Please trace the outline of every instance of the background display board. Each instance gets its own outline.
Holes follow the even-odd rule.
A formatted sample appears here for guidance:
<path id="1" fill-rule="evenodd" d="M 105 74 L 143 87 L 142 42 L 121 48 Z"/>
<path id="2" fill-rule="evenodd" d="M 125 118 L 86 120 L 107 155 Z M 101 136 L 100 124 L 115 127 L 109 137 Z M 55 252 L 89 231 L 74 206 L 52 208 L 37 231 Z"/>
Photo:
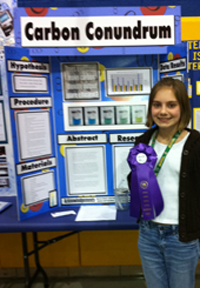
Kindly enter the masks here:
<path id="1" fill-rule="evenodd" d="M 193 120 L 192 127 L 197 130 L 200 131 L 200 84 L 200 41 L 189 41 L 188 44 L 188 55 L 189 53 L 188 60 L 188 68 L 189 72 L 188 87 L 190 97 L 192 106 L 192 112 Z"/>
<path id="2" fill-rule="evenodd" d="M 16 195 L 16 182 L 14 162 L 13 148 L 11 128 L 10 121 L 10 112 L 9 107 L 8 92 L 6 80 L 6 71 L 4 53 L 3 46 L 13 46 L 15 41 L 14 36 L 14 32 L 13 15 L 14 9 L 17 5 L 16 1 L 8 0 L 1 2 L 0 7 L 0 196 L 11 196 Z"/>
<path id="3" fill-rule="evenodd" d="M 10 114 L 8 94 L 6 82 L 6 72 L 4 55 L 4 51 L 0 48 L 0 196 L 11 196 L 16 195 L 16 185 L 15 172 L 14 161 L 12 137 L 10 121 Z"/>

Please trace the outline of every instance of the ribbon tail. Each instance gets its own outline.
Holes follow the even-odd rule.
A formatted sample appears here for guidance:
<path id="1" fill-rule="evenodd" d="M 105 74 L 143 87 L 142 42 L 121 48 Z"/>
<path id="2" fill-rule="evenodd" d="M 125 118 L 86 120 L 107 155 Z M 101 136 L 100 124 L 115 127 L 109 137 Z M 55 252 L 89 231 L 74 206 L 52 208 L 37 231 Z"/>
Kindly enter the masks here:
<path id="1" fill-rule="evenodd" d="M 146 165 L 138 165 L 137 168 L 137 172 L 139 191 L 140 199 L 143 217 L 144 220 L 150 220 L 155 218 L 154 215 L 154 209 L 150 191 L 152 184 L 151 178 L 150 177 L 150 173 L 151 169 Z"/>
<path id="2" fill-rule="evenodd" d="M 157 216 L 161 213 L 164 207 L 164 204 L 161 192 L 155 175 L 153 170 L 150 171 L 150 176 L 152 180 L 151 179 L 152 183 L 153 189 L 151 189 L 151 196 L 153 203 L 155 214 Z"/>
<path id="3" fill-rule="evenodd" d="M 130 195 L 130 216 L 138 218 L 140 218 L 140 200 L 138 188 L 138 183 L 137 179 L 136 170 L 133 170 L 131 174 L 131 178 Z"/>

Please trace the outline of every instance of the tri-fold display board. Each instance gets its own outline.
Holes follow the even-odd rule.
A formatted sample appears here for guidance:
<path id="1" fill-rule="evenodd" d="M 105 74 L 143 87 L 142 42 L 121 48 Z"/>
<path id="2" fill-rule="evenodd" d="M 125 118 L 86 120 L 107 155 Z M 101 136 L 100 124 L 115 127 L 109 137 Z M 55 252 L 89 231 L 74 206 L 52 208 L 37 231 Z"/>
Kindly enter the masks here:
<path id="1" fill-rule="evenodd" d="M 149 27 L 149 32 L 143 35 L 143 41 L 148 34 L 151 39 L 158 37 L 154 34 L 162 28 L 151 28 L 153 24 L 144 15 L 145 11 L 139 7 L 129 8 L 122 7 L 118 8 L 84 8 L 80 19 L 76 17 L 76 36 L 82 46 L 89 45 L 87 51 L 74 47 L 52 48 L 53 43 L 58 47 L 58 41 L 54 42 L 52 37 L 61 33 L 63 43 L 67 42 L 68 33 L 71 33 L 75 8 L 57 9 L 45 8 L 46 14 L 38 18 L 31 8 L 23 8 L 17 9 L 15 22 L 16 32 L 16 42 L 18 46 L 28 46 L 33 43 L 32 48 L 5 47 L 9 100 L 18 193 L 18 208 L 20 220 L 51 210 L 55 207 L 69 205 L 114 203 L 114 189 L 120 187 L 127 187 L 126 179 L 129 169 L 126 159 L 130 148 L 134 145 L 135 137 L 145 130 L 147 106 L 150 91 L 152 87 L 159 79 L 159 51 L 167 54 L 167 47 L 160 47 L 159 41 L 151 47 L 146 41 L 146 47 L 127 47 L 125 39 L 119 42 L 124 47 L 116 47 L 120 44 L 109 47 L 97 47 L 98 37 L 105 37 L 100 33 L 110 33 L 116 30 L 116 15 L 121 19 L 130 18 L 120 25 L 131 25 L 131 19 L 135 21 L 135 26 L 129 29 L 135 38 L 139 41 L 142 26 Z M 170 36 L 170 43 L 180 43 L 180 23 L 177 19 L 180 14 L 180 7 L 170 8 L 162 10 L 163 15 L 168 16 L 170 20 L 164 33 L 163 42 Z M 95 37 L 93 48 L 89 43 L 81 42 L 82 29 L 80 25 L 86 25 L 90 38 Z M 98 15 L 110 19 L 114 30 L 102 26 L 102 21 L 97 21 Z M 60 22 L 59 17 L 66 17 L 65 21 Z M 42 43 L 47 43 L 41 48 L 37 47 Z M 24 41 L 22 37 L 27 37 L 30 41 Z M 48 30 L 49 25 L 54 25 L 52 29 Z M 73 36 L 68 43 L 73 43 Z M 49 39 L 40 39 L 42 36 Z M 26 35 L 21 35 L 24 30 Z M 47 44 L 50 39 L 51 43 Z"/>

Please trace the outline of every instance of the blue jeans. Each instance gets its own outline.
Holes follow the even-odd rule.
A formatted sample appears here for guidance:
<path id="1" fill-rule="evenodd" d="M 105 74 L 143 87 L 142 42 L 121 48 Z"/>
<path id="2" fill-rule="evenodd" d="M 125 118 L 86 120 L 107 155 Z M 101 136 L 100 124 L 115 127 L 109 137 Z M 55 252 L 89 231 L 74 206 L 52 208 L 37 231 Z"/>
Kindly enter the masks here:
<path id="1" fill-rule="evenodd" d="M 195 282 L 195 272 L 199 257 L 199 239 L 185 243 L 179 241 L 178 225 L 159 225 L 151 221 L 147 221 L 141 220 L 140 224 L 138 246 L 144 274 L 148 288 L 194 288 Z"/>

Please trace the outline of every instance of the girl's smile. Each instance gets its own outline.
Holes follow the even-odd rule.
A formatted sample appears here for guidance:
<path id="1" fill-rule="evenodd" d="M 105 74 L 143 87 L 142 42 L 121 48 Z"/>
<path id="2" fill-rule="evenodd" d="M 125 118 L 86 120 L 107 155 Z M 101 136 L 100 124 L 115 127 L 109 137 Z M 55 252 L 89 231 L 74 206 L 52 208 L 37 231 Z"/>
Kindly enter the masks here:
<path id="1" fill-rule="evenodd" d="M 174 130 L 176 133 L 176 131 L 179 125 L 181 115 L 181 111 L 179 103 L 176 98 L 173 89 L 169 87 L 162 87 L 156 94 L 153 101 L 151 111 L 153 120 L 157 126 L 161 129 Z"/>

